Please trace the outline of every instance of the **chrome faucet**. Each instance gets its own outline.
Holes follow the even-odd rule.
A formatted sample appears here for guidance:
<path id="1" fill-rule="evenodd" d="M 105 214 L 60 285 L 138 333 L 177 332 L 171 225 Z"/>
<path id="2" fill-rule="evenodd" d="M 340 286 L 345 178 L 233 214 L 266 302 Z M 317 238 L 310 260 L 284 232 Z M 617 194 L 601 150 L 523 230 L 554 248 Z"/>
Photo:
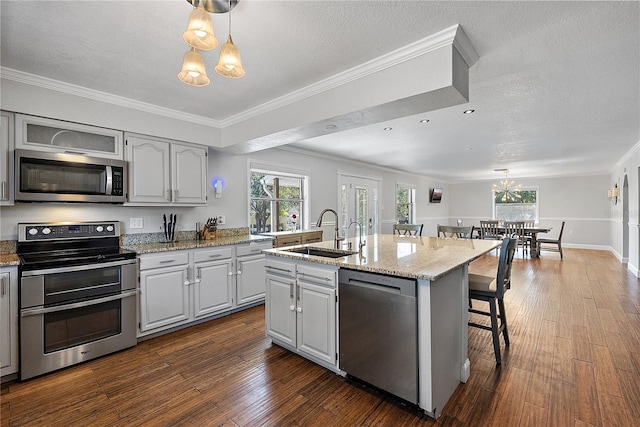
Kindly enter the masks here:
<path id="1" fill-rule="evenodd" d="M 322 223 L 323 215 L 327 212 L 331 212 L 334 214 L 335 220 L 335 228 L 334 245 L 334 249 L 339 249 L 339 242 L 344 240 L 346 238 L 344 237 L 339 235 L 338 219 L 338 215 L 336 211 L 332 209 L 324 209 L 321 213 L 317 221 L 316 227 L 321 227 Z"/>
<path id="2" fill-rule="evenodd" d="M 366 243 L 367 242 L 363 241 L 363 225 L 356 221 L 352 221 L 349 225 L 349 227 L 354 224 L 357 224 L 359 227 L 359 253 L 362 253 L 362 250 Z"/>

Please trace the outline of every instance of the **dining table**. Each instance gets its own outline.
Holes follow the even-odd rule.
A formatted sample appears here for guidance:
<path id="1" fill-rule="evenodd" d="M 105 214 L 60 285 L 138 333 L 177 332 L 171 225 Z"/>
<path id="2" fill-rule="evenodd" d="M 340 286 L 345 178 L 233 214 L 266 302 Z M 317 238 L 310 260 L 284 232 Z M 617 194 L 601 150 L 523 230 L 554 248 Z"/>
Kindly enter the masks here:
<path id="1" fill-rule="evenodd" d="M 524 232 L 525 236 L 531 237 L 530 246 L 530 257 L 540 257 L 540 249 L 537 237 L 538 233 L 547 233 L 552 230 L 552 227 L 525 227 Z M 481 233 L 480 226 L 474 226 L 474 231 L 477 235 L 478 239 L 483 237 L 479 234 Z M 498 232 L 505 234 L 505 226 L 498 226 Z"/>

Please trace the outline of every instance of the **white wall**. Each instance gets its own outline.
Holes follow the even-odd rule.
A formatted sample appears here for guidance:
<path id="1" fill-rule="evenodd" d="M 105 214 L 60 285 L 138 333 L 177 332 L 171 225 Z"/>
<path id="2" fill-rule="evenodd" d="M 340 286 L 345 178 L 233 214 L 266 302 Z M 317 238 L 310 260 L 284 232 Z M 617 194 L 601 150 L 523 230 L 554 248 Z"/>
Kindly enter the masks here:
<path id="1" fill-rule="evenodd" d="M 446 222 L 448 207 L 445 184 L 440 181 L 385 169 L 360 163 L 315 156 L 299 152 L 276 148 L 245 155 L 230 155 L 209 149 L 209 177 L 220 176 L 224 178 L 226 185 L 221 198 L 215 198 L 215 191 L 209 186 L 207 207 L 137 207 L 89 204 L 18 203 L 14 206 L 0 207 L 0 240 L 13 240 L 17 238 L 17 223 L 28 222 L 87 220 L 121 220 L 124 233 L 161 232 L 163 214 L 178 213 L 178 230 L 195 230 L 195 222 L 205 222 L 208 217 L 222 215 L 226 216 L 225 228 L 248 226 L 248 176 L 249 164 L 252 160 L 287 167 L 308 169 L 310 174 L 310 214 L 307 218 L 307 225 L 313 225 L 323 208 L 338 208 L 337 178 L 338 172 L 381 179 L 381 231 L 389 233 L 395 220 L 395 182 L 414 184 L 417 188 L 418 220 L 425 223 Z M 429 188 L 434 186 L 445 186 L 445 197 L 440 205 L 428 205 Z M 133 217 L 143 218 L 144 229 L 130 229 L 128 220 Z M 333 225 L 328 220 L 325 232 L 332 235 Z M 431 233 L 424 232 L 435 236 L 435 224 Z"/>
<path id="2" fill-rule="evenodd" d="M 617 182 L 620 196 L 617 204 L 611 204 L 611 220 L 610 225 L 611 245 L 614 253 L 621 260 L 628 263 L 628 268 L 637 276 L 639 275 L 640 263 L 640 214 L 639 210 L 640 200 L 640 178 L 639 174 L 640 162 L 640 141 L 613 167 L 608 183 L 608 188 L 612 188 Z M 629 237 L 628 242 L 628 257 L 624 257 L 623 235 L 625 226 L 628 226 Z M 623 186 L 626 175 L 628 183 L 628 200 L 624 198 Z M 627 225 L 623 220 L 623 209 L 626 202 L 629 214 Z"/>
<path id="3" fill-rule="evenodd" d="M 609 175 L 595 175 L 593 176 L 515 179 L 522 187 L 537 186 L 539 199 L 539 217 L 540 225 L 553 227 L 553 231 L 549 233 L 550 238 L 558 235 L 562 221 L 566 221 L 562 246 L 607 249 L 611 246 L 610 231 L 611 204 L 606 197 L 609 184 Z M 463 219 L 466 224 L 478 224 L 480 220 L 492 218 L 492 190 L 493 180 L 484 182 L 448 184 L 451 195 L 450 208 L 450 217 Z"/>

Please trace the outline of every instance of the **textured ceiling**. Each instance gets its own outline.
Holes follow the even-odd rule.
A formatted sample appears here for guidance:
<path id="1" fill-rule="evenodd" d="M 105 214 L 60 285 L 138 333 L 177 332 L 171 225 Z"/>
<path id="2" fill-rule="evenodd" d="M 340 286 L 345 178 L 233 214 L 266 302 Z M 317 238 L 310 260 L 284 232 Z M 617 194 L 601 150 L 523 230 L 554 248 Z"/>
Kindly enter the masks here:
<path id="1" fill-rule="evenodd" d="M 293 146 L 454 181 L 501 178 L 493 169 L 509 168 L 513 177 L 606 173 L 640 138 L 640 2 L 600 2 L 332 1 L 295 1 L 241 0 L 232 13 L 233 38 L 242 55 L 246 77 L 235 80 L 221 78 L 213 70 L 219 49 L 203 54 L 212 83 L 203 89 L 186 86 L 176 78 L 183 56 L 188 49 L 182 38 L 191 7 L 186 1 L 1 1 L 1 66 L 225 123 L 244 112 L 460 23 L 480 58 L 470 70 L 470 98 L 468 104 L 297 142 Z M 217 38 L 223 43 L 228 29 L 226 13 L 213 16 Z M 477 110 L 470 116 L 461 114 L 467 107 Z M 422 117 L 431 121 L 420 125 Z"/>

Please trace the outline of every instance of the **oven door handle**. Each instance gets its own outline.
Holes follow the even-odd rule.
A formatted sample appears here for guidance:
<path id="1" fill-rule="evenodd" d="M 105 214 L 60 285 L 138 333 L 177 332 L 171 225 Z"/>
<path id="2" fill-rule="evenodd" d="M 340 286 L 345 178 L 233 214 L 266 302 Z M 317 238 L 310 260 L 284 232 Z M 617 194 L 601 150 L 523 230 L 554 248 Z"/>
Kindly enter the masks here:
<path id="1" fill-rule="evenodd" d="M 73 309 L 86 307 L 103 303 L 138 295 L 138 290 L 129 290 L 131 291 L 126 291 L 119 294 L 92 300 L 69 304 L 50 307 L 26 309 L 21 310 L 21 316 L 24 317 L 43 314 L 68 310 Z"/>
<path id="2" fill-rule="evenodd" d="M 22 271 L 21 276 L 24 277 L 41 275 L 62 273 L 98 269 L 108 267 L 127 265 L 136 263 L 138 259 L 132 258 L 123 260 L 101 263 L 93 263 L 76 266 L 70 266 L 28 271 Z"/>

